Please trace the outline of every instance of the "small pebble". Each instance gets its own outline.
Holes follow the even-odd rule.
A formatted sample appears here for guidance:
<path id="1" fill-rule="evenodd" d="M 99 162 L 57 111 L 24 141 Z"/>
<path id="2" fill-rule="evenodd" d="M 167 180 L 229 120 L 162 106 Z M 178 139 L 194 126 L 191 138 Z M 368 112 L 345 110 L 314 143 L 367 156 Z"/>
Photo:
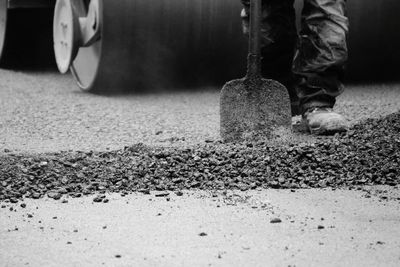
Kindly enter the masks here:
<path id="1" fill-rule="evenodd" d="M 169 196 L 169 193 L 167 192 L 163 192 L 165 193 L 159 193 L 155 194 L 155 197 L 165 197 Z"/>
<path id="2" fill-rule="evenodd" d="M 98 196 L 94 198 L 93 201 L 94 202 L 98 203 L 103 201 L 103 198 L 99 196 Z"/>
<path id="3" fill-rule="evenodd" d="M 280 223 L 283 221 L 279 218 L 274 218 L 270 220 L 270 223 Z"/>

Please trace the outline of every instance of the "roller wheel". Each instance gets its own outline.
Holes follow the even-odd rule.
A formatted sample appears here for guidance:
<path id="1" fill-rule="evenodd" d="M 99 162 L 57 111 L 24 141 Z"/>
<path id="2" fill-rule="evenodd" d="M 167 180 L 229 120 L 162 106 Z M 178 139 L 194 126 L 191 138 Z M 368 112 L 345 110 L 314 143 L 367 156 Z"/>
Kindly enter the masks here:
<path id="1" fill-rule="evenodd" d="M 95 93 L 105 93 L 113 91 L 120 91 L 124 89 L 122 85 L 109 86 L 104 80 L 113 80 L 114 78 L 108 75 L 104 77 L 102 75 L 104 68 L 107 68 L 106 63 L 103 58 L 109 56 L 109 53 L 115 53 L 115 49 L 111 47 L 102 55 L 102 49 L 104 37 L 102 33 L 102 38 L 87 47 L 82 47 L 76 52 L 72 52 L 72 56 L 75 58 L 71 66 L 71 71 L 79 87 L 84 91 Z M 77 16 L 86 17 L 90 1 L 78 2 L 80 1 L 74 1 L 72 16 Z M 103 4 L 100 0 L 100 9 L 99 20 L 103 21 Z M 115 59 L 118 60 L 119 56 L 117 53 Z M 77 20 L 72 18 L 71 23 Z M 55 21 L 55 25 L 61 22 Z M 57 6 L 55 11 L 57 13 Z M 69 33 L 73 35 L 76 33 Z M 75 44 L 71 44 L 72 47 Z"/>
<path id="2" fill-rule="evenodd" d="M 9 1 L 5 0 L 0 0 L 0 64 L 2 64 L 3 63 L 5 42 L 7 34 L 6 30 L 7 28 L 7 2 Z"/>
<path id="3" fill-rule="evenodd" d="M 241 7 L 240 1 L 223 0 L 219 1 L 211 0 L 106 0 L 99 0 L 100 11 L 101 33 L 97 41 L 86 47 L 80 47 L 70 69 L 78 84 L 82 90 L 97 93 L 111 93 L 124 91 L 137 92 L 175 88 L 185 88 L 223 84 L 228 80 L 240 77 L 245 74 L 247 42 L 241 31 L 240 11 Z M 84 17 L 87 16 L 89 2 L 85 1 L 83 5 L 77 5 L 74 9 L 74 13 Z M 55 27 L 61 27 L 61 18 L 58 22 L 54 17 Z M 58 0 L 73 2 L 77 0 Z M 67 19 L 73 24 L 74 19 Z"/>
<path id="4" fill-rule="evenodd" d="M 54 57 L 52 51 L 52 34 L 51 30 L 53 10 L 49 8 L 31 9 L 7 9 L 7 0 L 0 0 L 0 67 L 15 69 L 31 69 L 54 68 Z"/>
<path id="5" fill-rule="evenodd" d="M 129 35 L 134 28 L 129 15 L 134 6 L 133 1 L 121 1 L 105 0 L 99 1 L 100 11 L 98 20 L 102 22 L 100 39 L 88 46 L 79 48 L 75 56 L 70 69 L 78 85 L 83 91 L 87 91 L 93 93 L 112 93 L 126 91 L 137 91 L 137 84 L 132 78 L 134 69 L 131 65 L 135 63 L 135 52 L 130 50 L 132 42 L 134 37 Z M 54 34 L 57 34 L 57 26 L 67 23 L 65 19 L 70 13 L 74 16 L 85 17 L 87 16 L 90 1 L 60 0 L 56 5 L 60 4 L 60 8 L 56 6 L 54 21 Z M 72 18 L 67 18 L 68 29 L 73 31 L 76 19 Z M 56 54 L 75 54 L 72 51 L 64 52 L 55 46 Z M 72 14 L 63 7 L 67 2 L 72 4 Z M 69 39 L 68 37 L 75 34 L 72 32 L 68 32 L 64 39 Z M 74 41 L 65 46 L 73 49 Z M 68 61 L 68 55 L 58 61 Z M 63 72 L 63 67 L 58 64 L 61 72 Z M 62 13 L 59 15 L 55 14 L 58 12 Z"/>

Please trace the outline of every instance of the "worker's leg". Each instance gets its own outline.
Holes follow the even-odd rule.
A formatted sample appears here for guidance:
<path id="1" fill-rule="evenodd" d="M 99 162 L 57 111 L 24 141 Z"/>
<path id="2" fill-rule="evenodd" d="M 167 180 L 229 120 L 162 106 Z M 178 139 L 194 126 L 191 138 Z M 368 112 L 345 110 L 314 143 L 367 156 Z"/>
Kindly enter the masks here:
<path id="1" fill-rule="evenodd" d="M 314 107 L 333 107 L 335 103 L 335 99 L 343 90 L 342 78 L 344 65 L 347 59 L 347 52 L 346 37 L 348 30 L 348 20 L 345 14 L 345 10 L 346 0 L 305 0 L 302 16 L 302 27 L 299 39 L 298 50 L 295 56 L 293 70 L 298 80 L 297 90 L 303 112 Z"/>
<path id="2" fill-rule="evenodd" d="M 292 112 L 296 113 L 298 102 L 297 94 L 294 88 L 292 69 L 294 53 L 297 39 L 295 20 L 294 0 L 263 0 L 262 23 L 262 73 L 265 78 L 270 78 L 279 81 L 288 88 L 292 104 Z M 242 0 L 244 7 L 242 12 L 243 26 L 243 30 L 245 34 L 249 33 L 249 15 L 250 0 Z"/>

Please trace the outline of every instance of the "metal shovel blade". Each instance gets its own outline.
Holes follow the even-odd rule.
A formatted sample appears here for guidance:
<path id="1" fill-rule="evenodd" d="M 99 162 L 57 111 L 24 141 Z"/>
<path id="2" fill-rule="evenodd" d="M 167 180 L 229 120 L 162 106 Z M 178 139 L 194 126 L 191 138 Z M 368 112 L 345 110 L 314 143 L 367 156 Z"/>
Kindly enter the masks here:
<path id="1" fill-rule="evenodd" d="M 291 134 L 291 110 L 289 97 L 287 89 L 283 85 L 276 81 L 261 78 L 261 30 L 262 0 L 250 0 L 250 27 L 249 46 L 248 65 L 247 74 L 245 78 L 228 82 L 222 89 L 220 99 L 220 126 L 221 136 L 224 141 L 232 142 L 245 141 L 255 141 L 258 139 L 274 139 L 277 137 L 285 137 Z"/>
<path id="2" fill-rule="evenodd" d="M 244 79 L 233 80 L 225 84 L 221 91 L 220 102 L 220 129 L 222 139 L 227 142 L 254 141 L 262 139 L 272 139 L 289 135 L 292 129 L 291 122 L 290 102 L 287 89 L 281 84 L 274 80 L 258 78 L 254 79 L 242 78 Z"/>

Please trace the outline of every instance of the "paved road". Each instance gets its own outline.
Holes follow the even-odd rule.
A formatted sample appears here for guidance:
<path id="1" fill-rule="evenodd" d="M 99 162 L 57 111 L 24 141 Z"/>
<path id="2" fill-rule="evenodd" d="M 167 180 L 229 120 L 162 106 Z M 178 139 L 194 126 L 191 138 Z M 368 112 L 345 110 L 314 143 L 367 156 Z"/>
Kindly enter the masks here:
<path id="1" fill-rule="evenodd" d="M 294 192 L 283 190 L 270 190 L 242 192 L 228 192 L 228 197 L 219 193 L 213 197 L 210 192 L 186 192 L 182 198 L 171 194 L 171 200 L 136 194 L 127 196 L 111 195 L 107 204 L 93 204 L 93 196 L 76 199 L 68 198 L 68 203 L 48 199 L 24 200 L 28 207 L 22 208 L 19 204 L 1 203 L 0 214 L 0 265 L 7 266 L 245 266 L 400 266 L 400 189 L 373 187 L 361 190 L 298 190 Z M 97 96 L 79 92 L 70 76 L 61 76 L 53 72 L 25 73 L 0 70 L 0 150 L 30 153 L 65 150 L 96 150 L 115 149 L 138 142 L 154 145 L 190 145 L 219 138 L 218 91 L 214 89 L 192 92 L 178 92 L 147 95 Z M 352 123 L 371 117 L 376 117 L 400 110 L 400 84 L 386 85 L 352 86 L 340 97 L 337 109 L 345 114 Z M 281 223 L 271 224 L 270 219 L 280 217 Z"/>
<path id="2" fill-rule="evenodd" d="M 207 139 L 215 140 L 219 139 L 219 91 L 215 88 L 194 92 L 179 92 L 142 95 L 99 96 L 84 93 L 79 90 L 70 76 L 62 76 L 53 72 L 41 73 L 35 72 L 25 73 L 0 70 L 0 150 L 25 151 L 35 152 L 69 150 L 96 150 L 115 149 L 140 142 L 159 145 L 188 145 L 203 142 Z M 400 110 L 400 84 L 387 85 L 349 86 L 347 91 L 339 98 L 337 109 L 345 114 L 353 123 L 368 117 L 376 117 Z"/>
<path id="3" fill-rule="evenodd" d="M 295 193 L 285 190 L 270 190 L 247 192 L 229 192 L 227 196 L 221 195 L 213 196 L 206 192 L 185 193 L 182 197 L 171 195 L 170 201 L 152 196 L 132 195 L 125 197 L 110 195 L 110 202 L 106 204 L 92 203 L 92 197 L 70 199 L 65 204 L 52 200 L 26 200 L 27 208 L 11 204 L 0 210 L 0 260 L 2 266 L 372 266 L 400 266 L 400 206 L 396 198 L 400 196 L 400 189 L 389 189 L 388 200 L 381 200 L 373 194 L 371 198 L 365 198 L 366 193 L 361 191 L 299 190 Z M 275 224 L 269 222 L 276 217 L 283 221 Z M 11 205 L 16 211 L 9 211 Z"/>

